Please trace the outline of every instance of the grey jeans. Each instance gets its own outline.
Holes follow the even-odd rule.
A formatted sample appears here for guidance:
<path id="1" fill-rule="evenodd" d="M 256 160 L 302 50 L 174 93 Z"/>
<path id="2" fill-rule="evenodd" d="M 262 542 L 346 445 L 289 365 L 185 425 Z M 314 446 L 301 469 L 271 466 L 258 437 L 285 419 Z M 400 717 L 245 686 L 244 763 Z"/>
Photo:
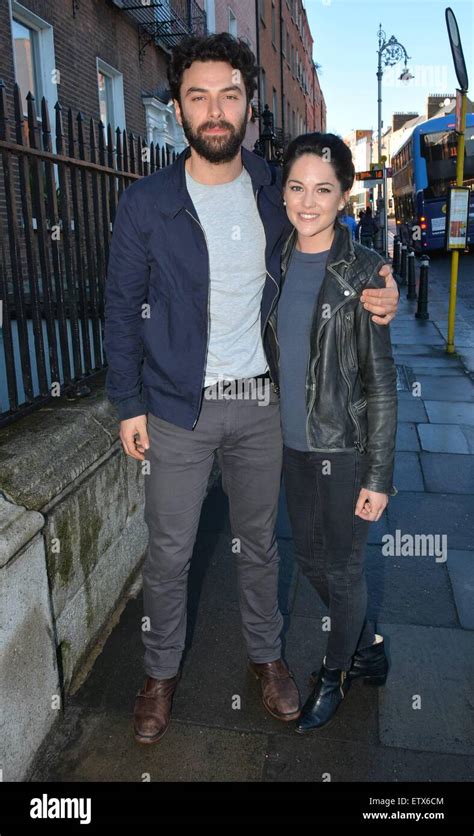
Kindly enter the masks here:
<path id="1" fill-rule="evenodd" d="M 273 661 L 281 656 L 280 635 L 283 623 L 277 600 L 279 560 L 275 531 L 281 477 L 282 445 L 278 397 L 266 382 L 271 393 L 265 405 L 260 397 L 207 400 L 204 396 L 200 416 L 194 430 L 186 430 L 148 413 L 149 450 L 144 452 L 151 470 L 145 477 L 145 519 L 149 534 L 148 548 L 143 570 L 144 625 L 142 636 L 145 647 L 144 666 L 146 674 L 158 679 L 173 677 L 178 671 L 184 647 L 187 621 L 187 583 L 192 553 L 215 451 L 219 454 L 224 489 L 228 497 L 232 537 L 240 539 L 240 552 L 234 555 L 237 562 L 240 606 L 243 631 L 249 659 L 258 663 Z"/>

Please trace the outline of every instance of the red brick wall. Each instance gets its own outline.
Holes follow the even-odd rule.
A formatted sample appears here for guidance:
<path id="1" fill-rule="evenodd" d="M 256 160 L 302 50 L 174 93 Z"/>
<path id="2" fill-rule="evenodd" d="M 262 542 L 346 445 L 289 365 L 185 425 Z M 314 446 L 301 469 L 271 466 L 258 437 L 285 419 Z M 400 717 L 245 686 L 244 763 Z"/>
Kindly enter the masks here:
<path id="1" fill-rule="evenodd" d="M 53 26 L 56 68 L 60 71 L 60 84 L 57 88 L 59 101 L 64 108 L 70 107 L 75 111 L 81 110 L 86 119 L 100 117 L 97 83 L 96 58 L 100 57 L 123 75 L 126 129 L 145 137 L 145 113 L 141 98 L 142 92 L 151 93 L 166 83 L 166 54 L 152 43 L 146 47 L 143 64 L 139 63 L 139 41 L 137 24 L 107 0 L 81 0 L 74 18 L 71 0 L 25 0 L 22 4 Z M 10 89 L 14 81 L 13 58 L 8 6 L 7 0 L 0 1 L 0 78 L 4 79 Z"/>

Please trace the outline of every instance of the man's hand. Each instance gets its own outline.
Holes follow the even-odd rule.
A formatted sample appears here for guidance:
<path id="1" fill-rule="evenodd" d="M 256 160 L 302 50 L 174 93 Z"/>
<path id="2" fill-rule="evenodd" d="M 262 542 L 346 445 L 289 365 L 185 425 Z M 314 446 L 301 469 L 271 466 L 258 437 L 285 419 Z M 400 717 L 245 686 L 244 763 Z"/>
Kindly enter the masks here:
<path id="1" fill-rule="evenodd" d="M 363 488 L 361 488 L 355 510 L 355 514 L 364 519 L 370 521 L 378 521 L 388 503 L 388 495 Z"/>
<path id="2" fill-rule="evenodd" d="M 142 415 L 133 418 L 121 421 L 120 426 L 120 437 L 124 451 L 128 455 L 138 460 L 145 460 L 144 450 L 149 449 L 149 439 L 147 431 L 147 415 Z"/>
<path id="3" fill-rule="evenodd" d="M 366 289 L 362 292 L 360 300 L 365 309 L 373 313 L 372 319 L 376 324 L 387 325 L 395 317 L 397 310 L 399 298 L 398 286 L 392 274 L 391 267 L 386 264 L 380 268 L 379 275 L 385 279 L 386 288 L 370 288 Z"/>

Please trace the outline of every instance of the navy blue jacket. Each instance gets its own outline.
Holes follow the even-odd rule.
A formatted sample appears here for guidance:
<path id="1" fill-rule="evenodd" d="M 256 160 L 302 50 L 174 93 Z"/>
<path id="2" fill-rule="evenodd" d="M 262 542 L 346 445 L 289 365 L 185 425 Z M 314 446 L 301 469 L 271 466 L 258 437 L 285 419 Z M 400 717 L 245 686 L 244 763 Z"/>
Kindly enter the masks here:
<path id="1" fill-rule="evenodd" d="M 120 198 L 114 223 L 105 291 L 105 333 L 104 344 L 108 366 L 106 385 L 109 400 L 117 406 L 120 421 L 149 412 L 182 428 L 193 429 L 198 419 L 202 400 L 208 339 L 209 259 L 205 235 L 186 186 L 185 161 L 191 152 L 188 146 L 171 165 L 136 181 L 125 190 Z M 265 258 L 267 274 L 261 302 L 261 329 L 263 334 L 270 311 L 279 294 L 281 250 L 292 228 L 282 202 L 280 169 L 270 165 L 262 158 L 242 147 L 242 162 L 250 176 L 266 238 Z"/>

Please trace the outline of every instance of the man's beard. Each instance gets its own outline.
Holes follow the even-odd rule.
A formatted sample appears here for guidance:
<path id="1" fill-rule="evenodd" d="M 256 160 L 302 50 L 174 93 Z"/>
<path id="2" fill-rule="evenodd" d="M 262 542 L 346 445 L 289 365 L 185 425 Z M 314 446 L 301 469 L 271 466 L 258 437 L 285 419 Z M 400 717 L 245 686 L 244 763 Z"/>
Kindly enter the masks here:
<path id="1" fill-rule="evenodd" d="M 230 123 L 222 121 L 204 123 L 196 133 L 182 113 L 182 127 L 189 144 L 198 154 L 211 163 L 223 163 L 231 161 L 237 154 L 245 137 L 247 123 L 245 117 L 237 129 Z M 229 133 L 218 135 L 205 135 L 204 131 L 217 126 L 227 129 Z"/>

